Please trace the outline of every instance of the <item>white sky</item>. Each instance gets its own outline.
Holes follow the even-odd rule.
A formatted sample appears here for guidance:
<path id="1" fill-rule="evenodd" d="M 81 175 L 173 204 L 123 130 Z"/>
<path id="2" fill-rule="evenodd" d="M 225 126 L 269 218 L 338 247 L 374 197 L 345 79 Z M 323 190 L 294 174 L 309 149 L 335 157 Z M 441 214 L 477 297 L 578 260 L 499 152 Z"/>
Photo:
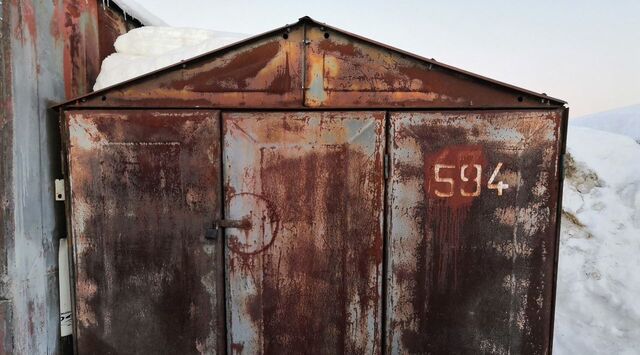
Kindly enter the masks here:
<path id="1" fill-rule="evenodd" d="M 467 1 L 388 1 L 372 0 L 365 1 L 329 0 L 318 1 L 298 0 L 284 1 L 150 0 L 135 0 L 172 26 L 205 28 L 224 31 L 257 34 L 294 22 L 305 14 L 317 20 L 429 58 L 486 76 L 568 101 L 572 117 L 640 103 L 640 0 L 593 1 L 589 0 L 539 0 L 530 2 L 499 0 Z"/>

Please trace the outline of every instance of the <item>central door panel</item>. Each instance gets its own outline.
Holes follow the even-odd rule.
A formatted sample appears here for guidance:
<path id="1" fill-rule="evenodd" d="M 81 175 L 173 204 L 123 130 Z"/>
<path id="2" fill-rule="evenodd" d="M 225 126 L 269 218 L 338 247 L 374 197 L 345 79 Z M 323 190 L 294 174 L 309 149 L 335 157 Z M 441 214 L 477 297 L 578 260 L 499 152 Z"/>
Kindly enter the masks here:
<path id="1" fill-rule="evenodd" d="M 223 114 L 225 207 L 226 219 L 246 221 L 240 228 L 228 228 L 225 233 L 228 292 L 228 318 L 229 350 L 234 353 L 379 353 L 381 334 L 384 184 L 385 112 L 245 112 Z"/>

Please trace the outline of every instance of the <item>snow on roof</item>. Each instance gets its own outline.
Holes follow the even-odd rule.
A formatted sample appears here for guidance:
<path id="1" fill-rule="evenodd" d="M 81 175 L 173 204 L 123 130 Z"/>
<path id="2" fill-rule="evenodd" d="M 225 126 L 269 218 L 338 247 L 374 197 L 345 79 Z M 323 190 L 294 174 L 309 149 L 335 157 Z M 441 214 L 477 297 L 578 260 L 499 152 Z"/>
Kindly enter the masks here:
<path id="1" fill-rule="evenodd" d="M 116 52 L 105 58 L 93 89 L 98 90 L 179 62 L 216 49 L 244 39 L 247 35 L 236 33 L 198 29 L 149 26 L 134 29 L 123 35 L 119 36 L 114 44 Z"/>
<path id="2" fill-rule="evenodd" d="M 110 1 L 113 1 L 117 6 L 121 8 L 126 16 L 130 16 L 140 21 L 143 25 L 150 26 L 167 26 L 168 24 L 164 21 L 149 11 L 143 6 L 134 0 L 102 0 L 103 6 L 108 6 Z"/>

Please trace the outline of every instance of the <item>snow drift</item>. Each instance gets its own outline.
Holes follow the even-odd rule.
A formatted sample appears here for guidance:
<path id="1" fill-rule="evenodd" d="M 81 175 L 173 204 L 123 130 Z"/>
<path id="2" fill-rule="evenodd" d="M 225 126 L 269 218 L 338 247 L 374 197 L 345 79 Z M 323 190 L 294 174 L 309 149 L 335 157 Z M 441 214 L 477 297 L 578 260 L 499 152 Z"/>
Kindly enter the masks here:
<path id="1" fill-rule="evenodd" d="M 560 354 L 638 354 L 640 348 L 640 146 L 629 137 L 592 129 L 573 126 L 569 128 L 568 151 L 564 195 L 557 295 L 554 352 Z"/>
<path id="2" fill-rule="evenodd" d="M 246 35 L 235 33 L 197 29 L 148 26 L 134 29 L 123 35 L 119 36 L 114 44 L 116 52 L 105 58 L 93 89 L 98 90 L 136 77 L 222 47 L 241 40 L 247 37 Z"/>
<path id="3" fill-rule="evenodd" d="M 629 136 L 638 142 L 640 142 L 640 104 L 637 105 L 629 106 L 607 111 L 579 117 L 571 120 L 571 124 L 575 126 L 580 126 L 592 128 Z"/>

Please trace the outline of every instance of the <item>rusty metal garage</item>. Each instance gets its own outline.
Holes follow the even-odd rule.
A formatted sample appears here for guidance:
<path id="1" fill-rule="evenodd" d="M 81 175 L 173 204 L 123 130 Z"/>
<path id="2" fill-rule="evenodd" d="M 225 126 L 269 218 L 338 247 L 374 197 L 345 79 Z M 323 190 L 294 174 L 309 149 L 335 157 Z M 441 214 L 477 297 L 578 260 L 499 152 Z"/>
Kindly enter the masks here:
<path id="1" fill-rule="evenodd" d="M 361 37 L 304 17 L 299 21 L 138 78 L 74 99 L 58 107 L 66 158 L 67 214 L 74 275 L 75 342 L 78 352 L 205 353 L 549 353 L 551 348 L 564 146 L 568 111 L 563 101 L 492 80 Z"/>

